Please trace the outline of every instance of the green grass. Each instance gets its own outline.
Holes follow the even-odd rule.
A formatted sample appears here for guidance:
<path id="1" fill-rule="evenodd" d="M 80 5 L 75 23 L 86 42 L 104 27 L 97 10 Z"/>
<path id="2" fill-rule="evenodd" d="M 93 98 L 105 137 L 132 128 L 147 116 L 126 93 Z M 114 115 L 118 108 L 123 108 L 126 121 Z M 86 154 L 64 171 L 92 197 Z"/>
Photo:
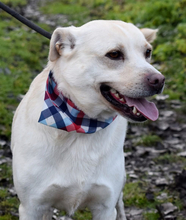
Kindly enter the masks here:
<path id="1" fill-rule="evenodd" d="M 19 6 L 23 6 L 27 4 L 27 1 L 25 0 L 12 0 L 14 1 L 10 0 L 1 0 L 1 2 L 12 7 L 13 6 L 14 7 Z"/>
<path id="2" fill-rule="evenodd" d="M 129 182 L 131 183 L 126 183 L 124 189 L 124 200 L 125 206 L 135 206 L 140 208 L 147 207 L 148 203 L 149 203 L 145 196 L 145 193 L 143 189 L 142 190 L 142 186 L 144 186 L 144 183 L 140 182 Z"/>
<path id="3" fill-rule="evenodd" d="M 89 9 L 88 11 L 86 6 L 85 8 L 82 4 L 80 4 L 76 1 L 71 0 L 62 2 L 60 0 L 56 0 L 51 2 L 50 2 L 41 8 L 41 11 L 45 14 L 61 14 L 65 15 L 70 19 L 68 19 L 70 22 L 71 20 L 74 25 L 79 25 L 84 23 L 89 20 Z M 66 25 L 66 23 L 61 23 L 61 26 L 65 26 L 68 25 L 68 21 Z"/>
<path id="4" fill-rule="evenodd" d="M 75 14 L 79 14 L 87 12 L 87 8 L 80 5 L 79 4 L 74 6 L 73 8 L 72 6 L 73 2 L 71 0 L 71 4 L 67 3 L 65 4 L 63 3 L 59 0 L 57 1 L 55 1 L 50 3 L 50 7 L 47 6 L 49 5 L 44 6 L 42 9 L 43 12 L 45 12 L 45 14 L 63 14 L 73 16 Z"/>
<path id="5" fill-rule="evenodd" d="M 91 220 L 92 219 L 92 215 L 88 209 L 86 209 L 82 211 L 77 211 L 74 216 L 74 218 L 73 216 L 74 220 Z"/>
<path id="6" fill-rule="evenodd" d="M 26 93 L 32 80 L 35 75 L 39 73 L 42 69 L 43 64 L 46 63 L 48 54 L 48 47 L 49 41 L 38 34 L 32 32 L 23 25 L 21 25 L 17 20 L 11 19 L 6 13 L 2 12 L 0 14 L 0 42 L 1 40 L 0 49 L 1 53 L 0 54 L 0 94 L 0 124 L 2 128 L 0 131 L 0 135 L 4 135 L 10 137 L 12 117 L 13 117 L 13 112 L 18 104 L 18 100 L 17 99 L 18 95 Z M 1 21 L 6 20 L 6 23 Z"/>
<path id="7" fill-rule="evenodd" d="M 144 220 L 158 220 L 160 217 L 159 213 L 153 212 L 146 212 L 144 215 Z"/>
<path id="8" fill-rule="evenodd" d="M 167 154 L 161 155 L 158 157 L 154 158 L 154 161 L 159 164 L 167 164 L 176 163 L 184 165 L 184 163 L 186 168 L 186 158 L 176 155 L 172 153 L 171 154 L 165 153 Z"/>
<path id="9" fill-rule="evenodd" d="M 145 195 L 148 187 L 148 183 L 140 181 L 137 182 L 128 182 L 125 184 L 124 191 L 124 203 L 126 207 L 132 207 L 141 208 L 145 210 L 146 210 L 143 214 L 145 220 L 157 220 L 161 217 L 160 216 L 158 212 L 154 212 L 154 210 L 156 210 L 157 205 L 160 205 L 164 203 L 169 202 L 173 203 L 178 209 L 179 210 L 183 210 L 184 208 L 183 203 L 179 198 L 179 196 L 177 192 L 172 192 L 171 188 L 165 188 L 162 192 L 162 190 L 157 191 L 157 189 L 154 193 L 154 200 L 148 200 Z M 168 195 L 166 199 L 159 200 L 158 201 L 157 196 L 164 192 L 168 194 L 166 195 Z"/>
<path id="10" fill-rule="evenodd" d="M 152 135 L 148 134 L 150 135 L 145 135 L 140 138 L 141 139 L 134 144 L 136 145 L 151 146 L 155 146 L 157 143 L 162 141 L 160 137 L 156 135 Z"/>
<path id="11" fill-rule="evenodd" d="M 11 214 L 11 213 L 16 212 L 17 212 L 18 208 L 18 204 L 19 204 L 17 197 L 13 196 L 11 196 L 9 192 L 8 193 L 7 189 L 0 189 L 0 210 L 3 214 L 3 216 L 0 216 L 0 220 L 15 220 L 19 219 Z"/>
<path id="12" fill-rule="evenodd" d="M 11 183 L 12 181 L 12 169 L 10 165 L 6 163 L 2 164 L 0 166 L 0 172 L 1 170 L 0 175 L 0 179 L 5 178 L 3 179 L 8 179 Z"/>
<path id="13" fill-rule="evenodd" d="M 136 181 L 138 182 L 128 182 L 125 184 L 124 191 L 124 202 L 125 206 L 129 207 L 134 206 L 138 208 L 155 209 L 155 208 L 158 203 L 156 199 L 153 201 L 149 201 L 146 197 L 145 195 L 148 187 L 148 184 L 144 182 L 140 181 Z M 159 194 L 157 193 L 154 195 L 156 196 Z"/>
<path id="14" fill-rule="evenodd" d="M 18 220 L 18 218 L 11 215 L 12 214 L 8 214 L 6 215 L 0 216 L 0 220 Z"/>

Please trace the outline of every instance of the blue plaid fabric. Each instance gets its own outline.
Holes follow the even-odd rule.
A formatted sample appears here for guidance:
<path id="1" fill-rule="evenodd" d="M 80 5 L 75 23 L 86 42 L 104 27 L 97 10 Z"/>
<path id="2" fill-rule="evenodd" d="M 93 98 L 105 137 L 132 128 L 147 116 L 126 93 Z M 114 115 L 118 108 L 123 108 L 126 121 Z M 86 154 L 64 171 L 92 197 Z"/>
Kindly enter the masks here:
<path id="1" fill-rule="evenodd" d="M 47 79 L 45 93 L 43 109 L 42 111 L 38 122 L 58 129 L 64 130 L 68 132 L 75 131 L 79 133 L 95 133 L 95 132 L 108 126 L 116 117 L 112 117 L 104 121 L 96 119 L 92 119 L 87 116 L 84 112 L 79 110 L 74 104 L 71 100 L 63 96 L 63 94 L 57 90 L 57 85 L 55 81 L 54 80 L 52 71 L 51 70 Z"/>

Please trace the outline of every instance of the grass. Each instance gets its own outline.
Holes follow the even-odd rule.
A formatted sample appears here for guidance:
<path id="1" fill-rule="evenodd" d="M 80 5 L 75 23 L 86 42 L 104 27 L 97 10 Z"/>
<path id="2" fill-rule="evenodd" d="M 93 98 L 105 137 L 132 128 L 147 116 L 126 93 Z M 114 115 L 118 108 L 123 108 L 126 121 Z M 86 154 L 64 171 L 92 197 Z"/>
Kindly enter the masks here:
<path id="1" fill-rule="evenodd" d="M 145 135 L 140 138 L 140 140 L 139 140 L 134 144 L 136 145 L 151 146 L 155 146 L 157 143 L 162 141 L 160 137 L 156 135 L 150 134 L 146 135 Z"/>
<path id="2" fill-rule="evenodd" d="M 13 117 L 13 112 L 18 104 L 17 97 L 21 94 L 25 94 L 27 91 L 31 81 L 32 81 L 33 77 L 41 71 L 42 67 L 47 60 L 48 48 L 49 41 L 35 33 L 32 33 L 31 30 L 22 25 L 17 21 L 11 18 L 4 12 L 0 12 L 0 42 L 1 40 L 0 49 L 0 78 L 1 76 L 0 85 L 0 124 L 2 129 L 0 131 L 0 135 L 10 137 L 12 117 Z M 23 3 L 26 1 L 16 1 L 18 5 Z"/>
<path id="3" fill-rule="evenodd" d="M 16 213 L 18 209 L 18 206 L 19 202 L 17 198 L 17 197 L 14 196 L 14 197 L 10 195 L 10 194 L 7 189 L 0 189 L 0 208 L 1 206 L 0 211 L 2 212 L 2 216 L 0 216 L 0 220 L 15 220 L 19 219 L 17 217 L 12 215 L 11 213 Z"/>
<path id="4" fill-rule="evenodd" d="M 140 208 L 147 207 L 147 206 L 149 203 L 145 196 L 145 191 L 143 189 L 144 183 L 142 182 L 129 182 L 131 183 L 127 183 L 124 188 L 124 198 L 125 206 L 135 206 Z"/>
<path id="5" fill-rule="evenodd" d="M 158 205 L 162 205 L 160 204 L 169 202 L 173 203 L 180 210 L 184 209 L 183 203 L 179 198 L 178 193 L 174 192 L 174 194 L 171 189 L 167 188 L 165 188 L 162 192 L 161 188 L 158 192 L 157 189 L 154 193 L 154 200 L 150 200 L 150 202 L 146 197 L 146 192 L 148 187 L 148 183 L 142 181 L 139 181 L 135 182 L 128 182 L 125 184 L 124 191 L 124 203 L 126 207 L 131 207 L 142 208 L 146 210 L 143 214 L 145 220 L 158 220 L 160 217 L 159 213 L 155 211 L 157 206 Z M 159 200 L 158 201 L 157 196 L 164 192 L 168 194 L 166 195 L 168 195 L 166 199 Z M 171 194 L 173 193 L 174 195 Z"/>
<path id="6" fill-rule="evenodd" d="M 174 163 L 181 164 L 183 165 L 184 163 L 186 168 L 186 158 L 184 157 L 179 156 L 171 153 L 172 154 L 165 153 L 167 154 L 161 155 L 158 157 L 154 158 L 154 161 L 158 164 L 169 164 Z"/>
<path id="7" fill-rule="evenodd" d="M 74 216 L 74 220 L 91 220 L 92 218 L 92 216 L 89 210 L 87 209 L 86 209 L 82 211 L 77 211 Z"/>
<path id="8" fill-rule="evenodd" d="M 144 220 L 158 220 L 160 217 L 159 213 L 153 212 L 146 212 L 144 215 Z"/>
<path id="9" fill-rule="evenodd" d="M 2 164 L 0 166 L 0 172 L 1 170 L 0 175 L 0 179 L 4 179 L 2 178 L 6 179 L 11 180 L 12 183 L 12 169 L 10 165 L 6 163 Z"/>
<path id="10" fill-rule="evenodd" d="M 25 0 L 12 0 L 14 1 L 8 0 L 1 0 L 1 2 L 7 5 L 7 4 L 12 7 L 21 6 L 23 6 L 27 4 L 27 1 Z"/>

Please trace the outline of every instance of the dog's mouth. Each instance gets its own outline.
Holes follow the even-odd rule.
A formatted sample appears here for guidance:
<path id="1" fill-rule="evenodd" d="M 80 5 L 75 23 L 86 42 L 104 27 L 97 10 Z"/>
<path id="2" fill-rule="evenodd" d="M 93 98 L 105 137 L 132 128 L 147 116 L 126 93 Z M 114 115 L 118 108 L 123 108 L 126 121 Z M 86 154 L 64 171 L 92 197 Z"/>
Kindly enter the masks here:
<path id="1" fill-rule="evenodd" d="M 148 119 L 153 121 L 157 120 L 157 119 L 159 115 L 158 110 L 155 105 L 154 103 L 150 102 L 144 98 L 132 98 L 125 96 L 121 94 L 117 91 L 109 86 L 104 84 L 100 85 L 100 90 L 103 97 L 111 104 L 112 108 L 113 108 L 118 111 L 121 115 L 130 119 L 133 121 L 140 122 L 146 121 Z"/>

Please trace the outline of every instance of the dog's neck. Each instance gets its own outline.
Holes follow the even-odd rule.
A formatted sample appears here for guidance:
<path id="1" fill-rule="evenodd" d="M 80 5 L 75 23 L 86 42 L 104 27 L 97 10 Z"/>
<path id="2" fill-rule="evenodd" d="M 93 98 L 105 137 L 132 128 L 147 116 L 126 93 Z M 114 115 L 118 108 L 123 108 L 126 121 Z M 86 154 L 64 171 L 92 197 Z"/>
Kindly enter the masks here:
<path id="1" fill-rule="evenodd" d="M 59 92 L 57 88 L 57 84 L 54 79 L 52 71 L 50 71 L 46 84 L 44 102 L 43 109 L 40 116 L 39 121 L 40 123 L 59 129 L 64 130 L 68 132 L 75 131 L 78 133 L 94 133 L 99 130 L 104 128 L 111 124 L 115 117 L 112 117 L 104 121 L 102 120 L 97 119 L 93 119 L 87 116 L 83 111 L 79 110 L 71 100 L 65 97 L 62 93 L 63 92 Z"/>

